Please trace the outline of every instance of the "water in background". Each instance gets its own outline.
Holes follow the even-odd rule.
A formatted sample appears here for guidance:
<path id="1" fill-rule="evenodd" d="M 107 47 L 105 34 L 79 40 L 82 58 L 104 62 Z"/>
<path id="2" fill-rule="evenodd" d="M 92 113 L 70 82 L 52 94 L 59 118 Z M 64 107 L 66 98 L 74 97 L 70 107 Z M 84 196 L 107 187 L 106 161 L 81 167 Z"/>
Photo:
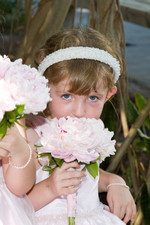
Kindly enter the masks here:
<path id="1" fill-rule="evenodd" d="M 133 93 L 138 92 L 142 94 L 148 99 L 150 96 L 150 28 L 148 28 L 131 23 L 127 22 L 124 22 L 125 33 L 126 39 L 126 54 L 127 70 L 129 86 L 129 90 L 130 94 L 135 94 Z"/>

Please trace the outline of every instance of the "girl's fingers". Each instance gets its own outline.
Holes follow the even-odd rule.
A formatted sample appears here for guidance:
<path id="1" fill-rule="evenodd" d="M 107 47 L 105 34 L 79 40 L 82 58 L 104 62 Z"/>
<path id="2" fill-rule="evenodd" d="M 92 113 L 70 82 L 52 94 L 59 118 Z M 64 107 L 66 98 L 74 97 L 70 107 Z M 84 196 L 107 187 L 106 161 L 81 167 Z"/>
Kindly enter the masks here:
<path id="1" fill-rule="evenodd" d="M 62 184 L 63 187 L 67 187 L 76 186 L 80 184 L 81 183 L 81 179 L 77 178 L 75 179 L 68 179 L 63 181 Z"/>
<path id="2" fill-rule="evenodd" d="M 86 175 L 85 172 L 86 171 L 81 171 L 74 169 L 71 168 L 80 168 L 79 164 L 76 162 L 73 162 L 69 163 L 63 163 L 63 165 L 59 168 L 55 169 L 57 170 L 58 178 L 60 174 L 61 178 L 60 178 L 61 180 L 68 179 L 77 178 L 84 177 Z M 69 170 L 70 169 L 72 170 Z"/>
<path id="3" fill-rule="evenodd" d="M 132 214 L 130 219 L 132 220 L 130 221 L 133 221 L 136 215 L 136 206 L 135 202 L 133 202 L 132 207 Z"/>
<path id="4" fill-rule="evenodd" d="M 118 207 L 118 205 L 115 205 L 113 212 L 113 214 L 114 214 L 120 218 L 121 220 L 120 216 L 122 215 L 120 215 L 122 207 Z M 124 217 L 123 215 L 122 218 Z"/>
<path id="5" fill-rule="evenodd" d="M 59 184 L 58 185 L 58 186 L 60 185 L 62 187 L 66 187 L 80 184 L 81 183 L 81 179 L 79 178 L 83 178 L 81 177 L 85 176 L 85 172 L 83 171 L 60 171 L 60 168 L 57 168 L 56 171 L 55 170 L 53 176 L 52 174 L 54 182 Z"/>
<path id="6" fill-rule="evenodd" d="M 69 179 L 76 178 L 80 178 L 85 176 L 85 171 L 68 171 L 64 173 L 62 179 Z"/>
<path id="7" fill-rule="evenodd" d="M 125 216 L 125 211 L 123 207 L 121 207 L 120 210 L 118 217 L 122 220 Z"/>
<path id="8" fill-rule="evenodd" d="M 113 214 L 114 210 L 114 206 L 113 201 L 108 201 L 109 205 L 110 212 L 112 212 Z"/>
<path id="9" fill-rule="evenodd" d="M 71 168 L 80 168 L 79 164 L 75 161 L 73 162 L 65 163 L 65 161 L 61 167 L 62 169 L 67 170 Z"/>
<path id="10" fill-rule="evenodd" d="M 126 212 L 126 214 L 123 220 L 126 224 L 131 218 L 132 212 L 132 211 L 130 207 L 127 207 Z"/>
<path id="11" fill-rule="evenodd" d="M 136 207 L 135 203 L 133 203 L 131 208 L 129 207 L 127 207 L 126 214 L 123 220 L 126 224 L 129 220 L 133 220 L 136 214 Z"/>

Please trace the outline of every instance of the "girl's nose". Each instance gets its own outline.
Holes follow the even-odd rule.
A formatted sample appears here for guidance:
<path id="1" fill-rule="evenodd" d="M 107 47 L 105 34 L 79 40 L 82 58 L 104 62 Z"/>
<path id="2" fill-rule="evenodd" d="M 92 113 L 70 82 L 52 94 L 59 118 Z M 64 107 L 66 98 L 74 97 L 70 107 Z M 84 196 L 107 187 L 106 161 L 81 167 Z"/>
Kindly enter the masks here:
<path id="1" fill-rule="evenodd" d="M 86 113 L 85 107 L 85 103 L 81 102 L 83 101 L 79 101 L 75 103 L 73 110 L 73 116 L 75 117 L 82 118 L 80 117 L 85 117 L 85 111 Z"/>

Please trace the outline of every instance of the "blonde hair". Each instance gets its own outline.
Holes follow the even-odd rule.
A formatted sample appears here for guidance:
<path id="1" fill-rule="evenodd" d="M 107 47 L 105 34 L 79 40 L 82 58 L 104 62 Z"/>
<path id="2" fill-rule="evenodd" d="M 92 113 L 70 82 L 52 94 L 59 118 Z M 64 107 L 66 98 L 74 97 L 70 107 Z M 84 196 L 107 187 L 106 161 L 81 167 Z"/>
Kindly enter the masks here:
<path id="1" fill-rule="evenodd" d="M 66 78 L 68 78 L 70 86 L 70 92 L 75 94 L 82 95 L 88 95 L 91 90 L 97 91 L 97 85 L 101 82 L 104 87 L 110 90 L 114 84 L 114 77 L 112 68 L 108 65 L 104 63 L 95 60 L 87 59 L 73 59 L 71 60 L 65 60 L 57 63 L 51 66 L 44 72 L 44 76 L 49 80 L 49 84 L 57 84 Z M 38 66 L 42 60 L 48 55 L 57 50 L 62 49 L 69 47 L 81 46 L 98 48 L 106 51 L 109 53 L 119 61 L 121 61 L 117 53 L 113 49 L 109 41 L 101 34 L 97 31 L 90 28 L 83 29 L 76 29 L 61 31 L 49 38 L 45 44 L 39 51 L 36 55 L 35 61 Z"/>

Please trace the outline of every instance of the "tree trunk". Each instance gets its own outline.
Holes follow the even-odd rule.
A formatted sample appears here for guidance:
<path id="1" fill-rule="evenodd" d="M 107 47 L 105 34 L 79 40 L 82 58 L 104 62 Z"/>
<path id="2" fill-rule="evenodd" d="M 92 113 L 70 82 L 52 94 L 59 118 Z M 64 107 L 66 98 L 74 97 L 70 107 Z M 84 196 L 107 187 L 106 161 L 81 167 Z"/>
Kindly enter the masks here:
<path id="1" fill-rule="evenodd" d="M 49 37 L 60 29 L 63 24 L 69 9 L 72 2 L 72 0 L 41 0 L 37 11 L 34 16 L 33 15 L 31 19 L 31 8 L 29 11 L 29 15 L 30 21 L 26 19 L 27 25 L 27 29 L 25 33 L 24 37 L 20 45 L 16 55 L 16 58 L 23 58 L 23 62 L 27 64 L 32 64 L 33 66 L 34 56 L 36 52 L 44 43 Z"/>

